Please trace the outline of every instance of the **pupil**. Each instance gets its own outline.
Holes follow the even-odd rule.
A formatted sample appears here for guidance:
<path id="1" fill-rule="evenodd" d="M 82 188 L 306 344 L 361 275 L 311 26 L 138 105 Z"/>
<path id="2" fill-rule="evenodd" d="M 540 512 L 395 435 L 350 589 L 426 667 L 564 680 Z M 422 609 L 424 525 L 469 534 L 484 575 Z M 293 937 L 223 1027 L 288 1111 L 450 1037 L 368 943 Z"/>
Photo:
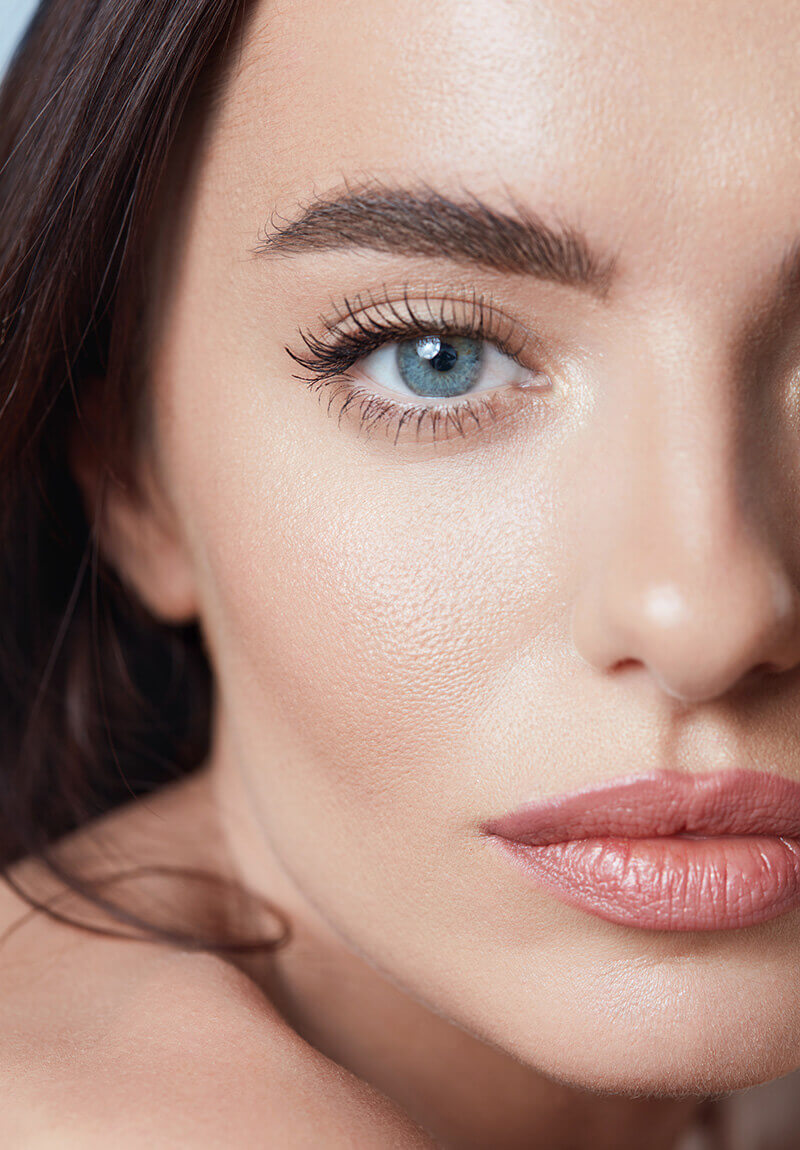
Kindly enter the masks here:
<path id="1" fill-rule="evenodd" d="M 441 372 L 450 371 L 458 360 L 458 353 L 452 345 L 447 343 L 442 343 L 440 351 L 429 361 L 431 366 L 436 370 Z"/>

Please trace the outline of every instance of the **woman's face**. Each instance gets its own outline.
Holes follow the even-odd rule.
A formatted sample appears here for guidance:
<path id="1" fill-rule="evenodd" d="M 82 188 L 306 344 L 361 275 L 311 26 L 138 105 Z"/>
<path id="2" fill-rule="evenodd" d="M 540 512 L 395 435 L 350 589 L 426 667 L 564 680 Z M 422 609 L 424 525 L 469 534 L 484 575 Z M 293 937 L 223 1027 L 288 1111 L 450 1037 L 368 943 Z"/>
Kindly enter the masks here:
<path id="1" fill-rule="evenodd" d="M 171 275 L 159 302 L 150 381 L 158 474 L 178 527 L 136 567 L 140 593 L 165 614 L 197 609 L 219 685 L 215 770 L 242 772 L 265 845 L 298 894 L 348 947 L 438 1014 L 556 1078 L 601 1090 L 730 1090 L 785 1073 L 800 1062 L 799 913 L 740 929 L 683 933 L 623 926 L 566 904 L 525 879 L 485 837 L 481 824 L 528 801 L 659 768 L 698 773 L 743 766 L 800 778 L 797 586 L 800 575 L 800 279 L 789 258 L 800 236 L 800 84 L 797 6 L 787 2 L 573 3 L 566 0 L 342 0 L 258 5 L 181 201 L 181 226 L 170 238 Z M 455 354 L 432 340 L 443 324 L 454 338 Z"/>

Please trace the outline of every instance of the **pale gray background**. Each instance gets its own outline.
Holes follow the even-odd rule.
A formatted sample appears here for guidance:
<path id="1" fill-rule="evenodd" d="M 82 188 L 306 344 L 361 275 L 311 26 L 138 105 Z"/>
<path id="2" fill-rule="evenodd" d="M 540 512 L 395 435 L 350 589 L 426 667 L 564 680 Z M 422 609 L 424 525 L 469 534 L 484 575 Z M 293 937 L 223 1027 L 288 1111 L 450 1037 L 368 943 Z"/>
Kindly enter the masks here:
<path id="1" fill-rule="evenodd" d="M 20 35 L 33 13 L 37 5 L 35 0 L 0 0 L 0 73 L 3 71 Z"/>

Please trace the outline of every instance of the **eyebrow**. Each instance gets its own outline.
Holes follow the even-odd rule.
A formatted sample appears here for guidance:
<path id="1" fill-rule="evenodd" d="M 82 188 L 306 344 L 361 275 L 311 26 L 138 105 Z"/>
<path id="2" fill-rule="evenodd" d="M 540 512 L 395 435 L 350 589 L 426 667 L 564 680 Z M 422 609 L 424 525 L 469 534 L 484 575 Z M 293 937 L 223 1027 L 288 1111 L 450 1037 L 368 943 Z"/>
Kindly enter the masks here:
<path id="1" fill-rule="evenodd" d="M 586 237 L 573 227 L 548 224 L 528 208 L 512 200 L 510 212 L 495 209 L 470 192 L 454 200 L 426 186 L 419 190 L 380 186 L 317 197 L 293 219 L 276 223 L 276 217 L 254 251 L 256 255 L 288 254 L 353 248 L 450 259 L 504 273 L 520 274 L 586 290 L 599 297 L 607 295 L 617 260 L 595 252 Z"/>

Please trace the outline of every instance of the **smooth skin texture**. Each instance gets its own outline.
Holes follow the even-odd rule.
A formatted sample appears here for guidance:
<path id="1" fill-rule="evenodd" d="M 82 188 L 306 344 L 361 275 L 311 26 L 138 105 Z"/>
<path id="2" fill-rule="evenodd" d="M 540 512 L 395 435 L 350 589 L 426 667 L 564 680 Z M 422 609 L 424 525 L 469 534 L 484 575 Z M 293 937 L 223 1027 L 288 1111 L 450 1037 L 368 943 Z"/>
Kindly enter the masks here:
<path id="1" fill-rule="evenodd" d="M 480 823 L 525 801 L 660 767 L 696 772 L 750 765 L 800 778 L 799 314 L 786 261 L 800 235 L 800 96 L 798 4 L 617 2 L 295 0 L 257 5 L 227 87 L 180 187 L 179 211 L 164 230 L 154 282 L 151 369 L 152 430 L 140 465 L 151 499 L 138 504 L 114 488 L 103 532 L 107 554 L 156 615 L 178 622 L 200 617 L 217 679 L 212 756 L 189 788 L 177 788 L 166 817 L 123 811 L 113 842 L 135 862 L 134 822 L 180 860 L 214 860 L 286 912 L 297 938 L 267 962 L 239 964 L 262 994 L 247 1001 L 265 1044 L 301 1043 L 312 1085 L 340 1066 L 381 1093 L 333 1107 L 343 1122 L 396 1103 L 387 1144 L 418 1144 L 402 1113 L 447 1147 L 672 1147 L 704 1095 L 744 1089 L 800 1068 L 800 915 L 723 933 L 670 934 L 617 926 L 565 905 L 525 882 L 479 832 Z M 387 293 L 392 300 L 468 302 L 476 291 L 523 332 L 549 389 L 506 392 L 501 419 L 439 441 L 378 427 L 365 436 L 354 413 L 303 386 L 285 349 L 303 350 L 298 327 L 324 336 L 324 320 L 353 300 Z M 455 199 L 472 192 L 500 212 L 513 201 L 546 220 L 580 229 L 595 249 L 614 256 L 614 279 L 604 294 L 435 256 L 352 248 L 253 255 L 278 221 L 295 219 L 316 198 L 375 181 L 401 188 L 425 185 Z M 259 1121 L 303 1121 L 296 1095 L 277 1093 Z M 91 501 L 97 475 L 76 449 L 76 469 Z M 91 954 L 131 945 L 147 966 L 144 945 L 87 942 Z M 212 978 L 208 1002 L 240 1001 Z M 182 1045 L 173 1040 L 159 1065 L 180 1064 Z M 202 909 L 181 892 L 188 917 Z M 192 1009 L 203 1013 L 203 977 Z M 122 982 L 107 972 L 113 1002 Z M 210 827 L 195 838 L 200 810 Z"/>

